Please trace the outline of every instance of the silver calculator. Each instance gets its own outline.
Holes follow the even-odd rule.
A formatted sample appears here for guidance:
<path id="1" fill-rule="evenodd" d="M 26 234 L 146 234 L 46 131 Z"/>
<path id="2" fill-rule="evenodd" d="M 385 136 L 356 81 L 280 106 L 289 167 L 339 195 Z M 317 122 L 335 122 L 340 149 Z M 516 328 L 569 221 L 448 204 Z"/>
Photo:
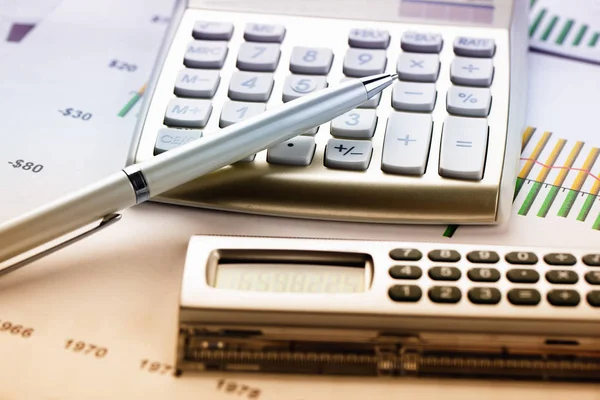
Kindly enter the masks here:
<path id="1" fill-rule="evenodd" d="M 181 287 L 177 369 L 184 373 L 192 371 L 227 371 L 378 376 L 452 376 L 600 381 L 600 252 L 542 247 L 476 246 L 463 244 L 229 236 L 193 236 L 189 243 Z"/>
<path id="2" fill-rule="evenodd" d="M 179 4 L 149 87 L 128 163 L 139 162 L 189 142 L 218 134 L 220 129 L 307 94 L 353 78 L 394 71 L 399 77 L 392 89 L 329 122 L 155 198 L 167 203 L 260 214 L 317 219 L 387 223 L 436 223 L 491 224 L 503 221 L 509 214 L 517 171 L 526 102 L 527 1 L 460 0 L 446 1 L 413 0 L 346 1 L 336 0 L 278 1 L 253 0 L 223 1 L 190 0 Z"/>

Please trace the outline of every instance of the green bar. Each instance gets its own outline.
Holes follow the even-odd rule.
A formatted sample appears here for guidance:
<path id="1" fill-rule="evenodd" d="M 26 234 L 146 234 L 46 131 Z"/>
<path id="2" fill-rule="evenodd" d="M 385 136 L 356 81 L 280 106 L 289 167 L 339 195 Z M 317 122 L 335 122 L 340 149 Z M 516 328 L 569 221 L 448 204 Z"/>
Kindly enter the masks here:
<path id="1" fill-rule="evenodd" d="M 578 46 L 580 43 L 588 28 L 588 26 L 587 25 L 583 25 L 579 30 L 579 31 L 573 42 L 573 46 Z"/>
<path id="2" fill-rule="evenodd" d="M 592 229 L 596 230 L 600 230 L 600 214 L 599 214 L 594 223 L 592 227 Z"/>
<path id="3" fill-rule="evenodd" d="M 542 20 L 546 14 L 547 10 L 546 9 L 542 9 L 538 14 L 532 25 L 530 26 L 529 31 L 529 37 L 533 37 Z"/>
<path id="4" fill-rule="evenodd" d="M 513 199 L 513 203 L 514 201 L 518 195 L 525 181 L 525 179 L 521 178 L 518 177 L 517 179 L 515 191 Z"/>
<path id="5" fill-rule="evenodd" d="M 445 237 L 451 238 L 454 234 L 456 231 L 458 227 L 458 225 L 448 225 L 443 234 L 444 238 Z"/>
<path id="6" fill-rule="evenodd" d="M 575 22 L 571 19 L 570 19 L 564 24 L 563 28 L 555 42 L 557 44 L 562 45 L 564 41 L 571 29 L 574 23 Z"/>
<path id="7" fill-rule="evenodd" d="M 537 1 L 538 0 L 530 0 L 530 8 L 532 8 L 535 4 Z"/>
<path id="8" fill-rule="evenodd" d="M 596 32 L 592 37 L 588 44 L 589 47 L 593 47 L 596 46 L 597 43 L 599 38 L 600 38 L 600 33 Z"/>
<path id="9" fill-rule="evenodd" d="M 552 186 L 549 191 L 538 213 L 537 214 L 538 217 L 546 217 L 548 212 L 552 205 L 558 193 L 560 188 L 556 186 Z"/>
<path id="10" fill-rule="evenodd" d="M 543 34 L 541 38 L 542 41 L 546 41 L 550 35 L 556 24 L 558 20 L 558 16 L 554 16 L 551 20 L 549 24 Z"/>
<path id="11" fill-rule="evenodd" d="M 564 202 L 559 210 L 558 215 L 560 217 L 567 217 L 574 203 L 579 192 L 574 190 L 569 190 L 569 192 Z"/>
<path id="12" fill-rule="evenodd" d="M 585 221 L 590 211 L 597 196 L 589 193 L 577 217 L 578 222 L 579 221 Z"/>
<path id="13" fill-rule="evenodd" d="M 127 114 L 133 107 L 141 97 L 140 93 L 136 93 L 128 103 L 119 111 L 118 115 L 119 117 L 123 117 L 127 115 Z"/>
<path id="14" fill-rule="evenodd" d="M 534 182 L 530 190 L 521 207 L 518 212 L 519 215 L 527 215 L 531 207 L 537 196 L 542 185 L 542 183 L 538 182 Z"/>

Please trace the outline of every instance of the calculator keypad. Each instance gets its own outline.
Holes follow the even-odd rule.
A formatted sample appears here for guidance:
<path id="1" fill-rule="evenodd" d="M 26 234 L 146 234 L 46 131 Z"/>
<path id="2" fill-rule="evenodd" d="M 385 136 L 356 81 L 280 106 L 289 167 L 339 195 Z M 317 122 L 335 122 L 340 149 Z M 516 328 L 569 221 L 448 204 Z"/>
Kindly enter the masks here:
<path id="1" fill-rule="evenodd" d="M 496 149 L 504 146 L 507 86 L 506 68 L 494 68 L 494 57 L 506 56 L 508 49 L 503 39 L 492 31 L 479 37 L 467 27 L 452 31 L 444 26 L 416 29 L 406 24 L 393 29 L 389 24 L 370 21 L 322 21 L 298 16 L 239 14 L 232 16 L 224 12 L 187 10 L 166 60 L 149 113 L 161 115 L 159 123 L 154 116 L 146 120 L 142 135 L 153 139 L 153 155 L 174 147 L 159 143 L 158 131 L 165 127 L 200 130 L 203 136 L 218 134 L 218 127 L 225 127 L 285 103 L 349 79 L 382 73 L 398 73 L 399 77 L 392 87 L 345 114 L 301 135 L 314 138 L 314 152 L 297 161 L 298 147 L 259 152 L 253 160 L 261 169 L 249 179 L 231 179 L 234 185 L 254 184 L 257 180 L 261 190 L 274 181 L 265 178 L 269 166 L 285 164 L 278 154 L 293 157 L 287 164 L 296 174 L 307 174 L 307 198 L 317 196 L 336 181 L 351 182 L 359 189 L 373 184 L 377 191 L 386 191 L 385 198 L 373 207 L 393 207 L 396 189 L 406 198 L 407 182 L 412 183 L 420 198 L 415 203 L 427 204 L 420 187 L 470 187 L 465 181 L 485 181 L 473 191 L 495 184 L 485 179 L 501 179 Z M 211 100 L 211 110 L 182 112 L 183 103 L 175 110 L 168 101 Z M 240 208 L 254 208 L 253 192 L 239 189 L 250 197 Z M 139 159 L 148 156 L 148 145 L 138 146 Z M 210 188 L 212 202 L 218 203 L 221 197 Z M 222 174 L 239 174 L 241 167 L 228 170 Z M 233 110 L 237 103 L 260 103 L 257 107 L 241 105 Z M 372 213 L 393 219 L 396 213 Z M 321 173 L 322 178 L 311 181 L 308 175 Z M 418 216 L 421 206 L 409 204 Z M 196 185 L 193 190 L 204 191 L 204 185 Z M 273 206 L 288 201 L 274 199 Z M 298 215 L 308 210 L 300 205 Z M 490 130 L 499 123 L 501 131 Z M 485 211 L 489 218 L 499 214 Z M 260 214 L 269 210 L 252 209 Z M 344 30 L 335 26 L 344 23 Z"/>
<path id="2" fill-rule="evenodd" d="M 475 305 L 496 305 L 505 302 L 513 306 L 524 307 L 537 307 L 545 302 L 552 307 L 576 307 L 581 306 L 600 307 L 600 290 L 590 290 L 600 284 L 600 265 L 593 266 L 585 275 L 582 282 L 579 278 L 578 269 L 589 268 L 590 254 L 579 256 L 569 253 L 545 253 L 539 257 L 535 252 L 525 251 L 510 251 L 502 255 L 492 249 L 470 250 L 463 259 L 461 252 L 450 248 L 428 250 L 426 259 L 422 258 L 423 253 L 422 249 L 411 247 L 390 249 L 388 256 L 390 260 L 388 270 L 389 279 L 396 291 L 403 290 L 407 293 L 416 293 L 416 287 L 427 292 L 427 298 L 433 303 L 461 303 L 464 292 L 469 302 Z M 409 301 L 400 295 L 397 299 L 390 296 L 392 301 Z M 537 263 L 540 257 L 545 261 L 542 265 Z M 481 264 L 494 264 L 488 267 Z M 412 283 L 406 286 L 403 281 Z M 445 280 L 448 284 L 440 285 Z"/>

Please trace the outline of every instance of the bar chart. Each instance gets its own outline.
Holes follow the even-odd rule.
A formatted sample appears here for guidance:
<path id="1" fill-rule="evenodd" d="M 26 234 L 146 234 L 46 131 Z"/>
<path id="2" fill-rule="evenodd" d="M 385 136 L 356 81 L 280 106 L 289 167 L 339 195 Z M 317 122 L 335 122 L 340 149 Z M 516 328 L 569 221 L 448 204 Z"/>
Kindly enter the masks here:
<path id="1" fill-rule="evenodd" d="M 598 47 L 600 43 L 600 24 L 597 23 L 600 11 L 600 6 L 589 0 L 584 0 L 587 6 L 588 2 L 591 7 L 574 7 L 572 2 L 545 0 L 531 0 L 530 5 L 529 39 L 530 47 L 537 50 L 565 57 L 596 63 L 600 63 L 600 52 Z M 587 14 L 581 15 L 587 9 Z"/>
<path id="2" fill-rule="evenodd" d="M 600 230 L 600 166 L 598 160 L 600 153 L 600 148 L 588 145 L 582 141 L 572 141 L 561 138 L 554 138 L 552 131 L 537 132 L 535 128 L 529 126 L 525 131 L 523 137 L 522 167 L 517 179 L 515 195 L 515 206 L 519 215 L 545 218 L 552 215 L 563 218 L 571 218 L 581 222 L 590 222 L 591 229 Z"/>

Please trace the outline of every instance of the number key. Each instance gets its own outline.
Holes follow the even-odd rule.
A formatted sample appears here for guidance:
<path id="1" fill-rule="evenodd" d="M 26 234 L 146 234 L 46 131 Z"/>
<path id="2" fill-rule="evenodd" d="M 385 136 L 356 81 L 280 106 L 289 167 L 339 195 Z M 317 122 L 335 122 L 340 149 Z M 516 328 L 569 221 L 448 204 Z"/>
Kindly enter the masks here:
<path id="1" fill-rule="evenodd" d="M 307 74 L 321 74 L 325 75 L 329 73 L 333 59 L 333 53 L 331 49 L 327 48 L 321 48 L 301 47 L 297 46 L 292 49 L 290 61 L 290 71 L 294 73 Z"/>
<path id="2" fill-rule="evenodd" d="M 456 287 L 450 286 L 434 286 L 429 290 L 428 295 L 431 301 L 438 303 L 458 303 L 462 296 L 461 290 Z"/>
<path id="3" fill-rule="evenodd" d="M 418 249 L 404 248 L 397 248 L 389 251 L 389 256 L 394 260 L 401 260 L 416 261 L 422 259 L 422 253 Z"/>
<path id="4" fill-rule="evenodd" d="M 532 265 L 537 263 L 538 257 L 534 253 L 530 252 L 511 252 L 505 255 L 505 259 L 508 263 L 515 264 L 525 264 Z"/>
<path id="5" fill-rule="evenodd" d="M 355 109 L 344 114 L 336 118 L 331 121 L 331 134 L 335 137 L 347 138 L 368 139 L 373 136 L 377 122 L 376 110 L 362 109 Z"/>
<path id="6" fill-rule="evenodd" d="M 401 302 L 416 302 L 421 299 L 422 294 L 422 290 L 418 286 L 414 285 L 394 285 L 388 290 L 388 294 L 390 298 L 394 301 Z"/>
<path id="7" fill-rule="evenodd" d="M 268 73 L 248 72 L 235 71 L 232 75 L 228 92 L 229 98 L 233 100 L 266 102 L 269 98 L 271 94 L 274 82 L 272 73 Z"/>
<path id="8" fill-rule="evenodd" d="M 283 101 L 286 102 L 296 99 L 305 95 L 327 87 L 327 82 L 326 77 L 319 76 L 297 75 L 291 75 L 286 78 L 284 83 L 282 95 Z"/>
<path id="9" fill-rule="evenodd" d="M 404 265 L 397 265 L 389 268 L 389 274 L 392 278 L 397 279 L 412 279 L 410 280 L 419 279 L 422 275 L 422 270 L 418 266 Z"/>
<path id="10" fill-rule="evenodd" d="M 387 63 L 386 50 L 369 50 L 350 48 L 347 51 L 343 64 L 343 72 L 346 76 L 355 77 L 363 77 L 376 74 L 383 73 Z"/>
<path id="11" fill-rule="evenodd" d="M 225 127 L 241 121 L 245 119 L 259 114 L 265 111 L 266 106 L 262 103 L 248 103 L 233 101 L 225 101 L 223 106 L 219 122 L 219 127 L 223 128 Z"/>
<path id="12" fill-rule="evenodd" d="M 457 251 L 453 250 L 449 250 L 443 249 L 445 250 L 433 250 L 428 253 L 428 256 L 431 261 L 438 262 L 456 262 L 460 260 L 461 256 Z"/>
<path id="13" fill-rule="evenodd" d="M 267 43 L 257 43 L 243 42 L 240 46 L 236 65 L 238 69 L 249 71 L 274 72 L 277 67 L 281 53 L 279 44 Z"/>
<path id="14" fill-rule="evenodd" d="M 469 290 L 468 295 L 470 301 L 476 304 L 496 304 L 500 302 L 501 298 L 501 294 L 499 290 L 495 288 L 483 287 L 477 287 Z"/>

